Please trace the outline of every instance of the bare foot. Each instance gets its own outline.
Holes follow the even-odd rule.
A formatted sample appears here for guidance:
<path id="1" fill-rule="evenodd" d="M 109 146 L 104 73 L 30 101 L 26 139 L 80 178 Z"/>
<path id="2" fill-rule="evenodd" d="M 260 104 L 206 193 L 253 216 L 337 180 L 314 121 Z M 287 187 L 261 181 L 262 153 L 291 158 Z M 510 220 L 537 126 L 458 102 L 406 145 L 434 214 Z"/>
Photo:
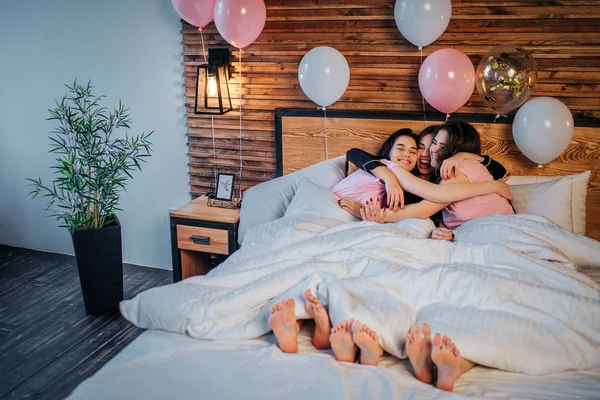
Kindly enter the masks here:
<path id="1" fill-rule="evenodd" d="M 351 327 L 354 320 L 350 320 L 341 322 L 331 329 L 331 333 L 330 340 L 332 349 L 337 360 L 345 362 L 349 362 L 353 363 L 355 361 L 358 348 L 354 342 L 351 331 Z"/>
<path id="2" fill-rule="evenodd" d="M 440 333 L 436 333 L 433 342 L 432 360 L 438 368 L 437 388 L 447 391 L 452 391 L 456 380 L 461 376 L 460 361 L 460 352 L 456 346 L 449 337 L 445 336 L 441 337 Z"/>
<path id="3" fill-rule="evenodd" d="M 297 339 L 298 333 L 298 326 L 296 322 L 295 309 L 295 301 L 292 299 L 288 299 L 275 304 L 270 311 L 271 315 L 269 320 L 269 324 L 272 329 L 277 340 L 280 348 L 283 352 L 290 353 L 298 353 L 298 347 Z"/>
<path id="4" fill-rule="evenodd" d="M 360 363 L 366 365 L 371 365 L 376 366 L 383 353 L 383 351 L 378 343 L 378 338 L 376 332 L 370 329 L 366 324 L 361 326 L 361 322 L 357 320 L 352 326 L 353 338 L 355 343 L 360 349 Z"/>
<path id="5" fill-rule="evenodd" d="M 431 331 L 427 323 L 424 323 L 421 330 L 418 326 L 412 329 L 408 334 L 406 338 L 406 347 L 410 362 L 414 370 L 415 376 L 421 382 L 429 384 L 433 379 L 432 375 L 433 363 L 431 357 L 432 350 Z"/>
<path id="6" fill-rule="evenodd" d="M 304 294 L 308 302 L 306 308 L 308 312 L 313 318 L 315 322 L 315 330 L 313 340 L 313 345 L 318 349 L 326 349 L 330 348 L 330 340 L 331 326 L 327 312 L 318 298 L 311 293 L 310 289 L 307 289 Z"/>

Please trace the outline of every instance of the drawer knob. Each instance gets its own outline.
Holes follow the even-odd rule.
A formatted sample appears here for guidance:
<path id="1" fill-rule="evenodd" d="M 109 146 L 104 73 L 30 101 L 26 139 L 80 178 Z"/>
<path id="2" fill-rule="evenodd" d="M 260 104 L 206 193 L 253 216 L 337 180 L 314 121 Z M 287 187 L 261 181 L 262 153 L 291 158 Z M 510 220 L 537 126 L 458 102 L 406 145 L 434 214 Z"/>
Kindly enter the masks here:
<path id="1" fill-rule="evenodd" d="M 204 245 L 210 245 L 210 237 L 206 236 L 199 236 L 193 235 L 192 234 L 191 239 L 195 244 Z"/>

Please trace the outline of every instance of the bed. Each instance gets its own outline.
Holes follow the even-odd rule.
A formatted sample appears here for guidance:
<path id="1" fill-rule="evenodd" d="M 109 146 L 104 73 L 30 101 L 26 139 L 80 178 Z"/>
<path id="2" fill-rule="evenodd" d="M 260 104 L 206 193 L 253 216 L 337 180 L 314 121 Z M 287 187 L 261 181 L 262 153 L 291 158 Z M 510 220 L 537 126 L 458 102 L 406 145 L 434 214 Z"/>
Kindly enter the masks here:
<path id="1" fill-rule="evenodd" d="M 465 396 L 500 398 L 596 398 L 600 392 L 600 247 L 600 226 L 597 216 L 600 206 L 598 166 L 600 134 L 592 121 L 576 121 L 575 139 L 561 158 L 541 169 L 519 156 L 510 138 L 510 125 L 480 116 L 461 116 L 477 126 L 487 153 L 507 166 L 516 177 L 511 180 L 524 209 L 538 210 L 541 215 L 492 216 L 469 222 L 458 228 L 455 243 L 426 240 L 433 226 L 430 220 L 410 220 L 384 226 L 355 220 L 334 205 L 329 189 L 345 175 L 343 153 L 354 145 L 372 151 L 385 136 L 402 126 L 419 130 L 436 119 L 436 115 L 329 111 L 325 136 L 322 113 L 311 110 L 275 110 L 279 178 L 246 191 L 238 235 L 242 248 L 206 277 L 193 277 L 166 287 L 151 290 L 121 304 L 122 315 L 139 326 L 150 328 L 71 394 L 72 399 L 257 398 L 263 399 L 298 398 L 458 398 Z M 300 354 L 283 354 L 268 329 L 268 308 L 282 298 L 296 298 L 298 318 L 308 318 L 301 296 L 305 288 L 311 288 L 328 305 L 333 323 L 355 316 L 380 331 L 380 341 L 386 352 L 378 367 L 335 362 L 331 351 L 316 351 L 310 343 L 310 326 L 303 327 L 299 334 Z M 458 380 L 454 393 L 446 393 L 413 379 L 402 341 L 410 327 L 427 321 L 434 330 L 453 336 L 465 357 L 495 368 L 478 366 Z"/>

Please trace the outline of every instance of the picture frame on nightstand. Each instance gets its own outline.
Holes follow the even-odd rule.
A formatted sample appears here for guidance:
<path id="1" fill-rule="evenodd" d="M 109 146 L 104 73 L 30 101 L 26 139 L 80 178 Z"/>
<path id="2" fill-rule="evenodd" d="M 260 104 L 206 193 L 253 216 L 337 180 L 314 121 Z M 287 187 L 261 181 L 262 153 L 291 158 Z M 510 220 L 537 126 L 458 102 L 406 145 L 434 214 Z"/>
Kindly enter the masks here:
<path id="1" fill-rule="evenodd" d="M 235 178 L 235 174 L 229 173 L 223 173 L 219 172 L 217 176 L 216 188 L 215 199 L 219 200 L 228 201 L 232 201 L 234 192 Z"/>

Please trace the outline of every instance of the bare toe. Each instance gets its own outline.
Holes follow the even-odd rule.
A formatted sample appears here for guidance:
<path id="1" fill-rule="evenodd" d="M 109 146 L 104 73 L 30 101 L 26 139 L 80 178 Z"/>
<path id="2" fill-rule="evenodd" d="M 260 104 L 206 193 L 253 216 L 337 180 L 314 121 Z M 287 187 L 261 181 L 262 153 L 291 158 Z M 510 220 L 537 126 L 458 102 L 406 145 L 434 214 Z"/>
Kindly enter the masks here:
<path id="1" fill-rule="evenodd" d="M 430 337 L 431 333 L 431 330 L 428 324 L 426 323 L 424 323 L 422 329 L 423 333 L 425 337 Z"/>
<path id="2" fill-rule="evenodd" d="M 441 345 L 442 341 L 441 335 L 438 333 L 436 333 L 433 340 L 433 344 L 435 347 L 439 347 Z"/>

